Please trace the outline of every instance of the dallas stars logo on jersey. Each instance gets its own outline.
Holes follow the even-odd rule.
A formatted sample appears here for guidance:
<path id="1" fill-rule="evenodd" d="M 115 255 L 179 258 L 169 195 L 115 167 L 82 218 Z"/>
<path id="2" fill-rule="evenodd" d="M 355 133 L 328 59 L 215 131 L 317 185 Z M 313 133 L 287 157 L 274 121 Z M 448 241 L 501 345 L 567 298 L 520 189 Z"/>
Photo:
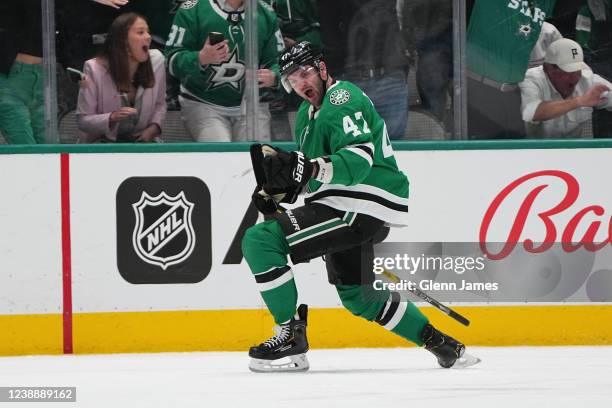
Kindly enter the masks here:
<path id="1" fill-rule="evenodd" d="M 180 3 L 180 8 L 185 9 L 190 9 L 197 5 L 198 1 L 199 0 L 183 0 L 185 1 L 178 0 L 181 4 Z"/>
<path id="2" fill-rule="evenodd" d="M 343 89 L 339 89 L 332 92 L 329 97 L 330 101 L 333 105 L 341 105 L 347 103 L 350 99 L 350 94 L 347 90 Z"/>
<path id="3" fill-rule="evenodd" d="M 245 71 L 245 64 L 238 59 L 238 48 L 235 47 L 228 61 L 218 65 L 210 65 L 210 69 L 214 72 L 210 79 L 210 83 L 207 89 L 210 90 L 220 87 L 224 85 L 228 85 L 241 92 L 242 85 L 242 81 Z"/>

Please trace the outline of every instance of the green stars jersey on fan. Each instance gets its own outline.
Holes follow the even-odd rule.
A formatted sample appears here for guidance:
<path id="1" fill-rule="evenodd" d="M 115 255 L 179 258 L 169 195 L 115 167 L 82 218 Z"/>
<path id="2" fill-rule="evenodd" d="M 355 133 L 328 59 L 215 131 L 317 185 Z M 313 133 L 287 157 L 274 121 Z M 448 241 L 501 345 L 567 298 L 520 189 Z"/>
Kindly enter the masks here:
<path id="1" fill-rule="evenodd" d="M 384 121 L 377 112 L 368 96 L 358 86 L 346 81 L 338 81 L 327 90 L 321 108 L 313 114 L 313 106 L 306 101 L 302 103 L 297 113 L 296 122 L 295 140 L 302 152 L 311 159 L 324 157 L 326 162 L 331 161 L 333 168 L 330 182 L 325 184 L 315 180 L 309 180 L 306 202 L 318 202 L 342 211 L 352 211 L 369 215 L 395 225 L 405 225 L 408 211 L 408 179 L 398 168 L 397 164 Z"/>
<path id="2" fill-rule="evenodd" d="M 499 82 L 508 83 L 517 83 L 523 80 L 528 67 L 529 57 L 534 46 L 539 36 L 542 24 L 552 13 L 556 0 L 476 0 L 471 15 L 467 35 L 467 61 L 468 69 L 473 72 Z"/>
<path id="3" fill-rule="evenodd" d="M 243 19 L 243 12 L 231 12 L 224 0 L 187 0 L 182 3 L 175 16 L 167 42 L 165 52 L 171 74 L 180 80 L 182 91 L 203 102 L 226 108 L 235 108 L 240 106 L 244 89 L 245 57 L 245 29 Z M 260 1 L 258 8 L 258 44 L 260 67 L 273 70 L 278 75 L 278 54 L 284 47 L 276 16 L 270 6 Z M 221 32 L 228 41 L 230 56 L 228 61 L 218 65 L 200 66 L 198 55 L 210 32 Z"/>

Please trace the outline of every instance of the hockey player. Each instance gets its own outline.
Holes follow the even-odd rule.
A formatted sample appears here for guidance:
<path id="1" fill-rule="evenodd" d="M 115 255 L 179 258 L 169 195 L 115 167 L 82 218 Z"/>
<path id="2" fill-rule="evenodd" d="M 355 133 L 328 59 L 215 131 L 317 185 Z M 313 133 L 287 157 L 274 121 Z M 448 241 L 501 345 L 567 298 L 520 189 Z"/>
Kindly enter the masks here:
<path id="1" fill-rule="evenodd" d="M 291 268 L 287 263 L 287 255 L 296 264 L 324 255 L 329 282 L 334 285 L 344 306 L 355 315 L 374 322 L 433 353 L 444 368 L 472 365 L 480 361 L 466 354 L 464 345 L 430 325 L 427 318 L 410 302 L 400 301 L 398 293 L 374 290 L 372 266 L 373 238 L 386 224 L 403 225 L 407 215 L 408 181 L 405 175 L 398 169 L 385 124 L 366 95 L 352 83 L 333 80 L 319 51 L 305 41 L 294 45 L 280 55 L 281 82 L 288 91 L 294 90 L 304 100 L 297 114 L 295 135 L 299 151 L 290 153 L 264 144 L 262 164 L 265 181 L 253 194 L 253 201 L 260 211 L 269 215 L 269 219 L 248 229 L 242 242 L 243 252 L 266 304 L 277 324 L 275 336 L 249 350 L 251 370 L 259 372 L 308 369 L 307 350 L 307 305 L 297 307 L 297 292 Z M 305 206 L 281 212 L 279 202 L 294 202 L 298 192 L 306 190 Z M 277 361 L 289 356 L 290 362 L 282 363 Z"/>
<path id="2" fill-rule="evenodd" d="M 244 0 L 187 0 L 182 2 L 175 16 L 167 41 L 165 51 L 170 74 L 181 81 L 181 96 L 182 118 L 187 130 L 195 140 L 201 142 L 246 140 L 246 119 L 241 109 L 245 80 L 245 59 Z M 276 15 L 269 5 L 261 1 L 258 4 L 258 33 L 259 69 L 257 74 L 260 87 L 276 87 L 278 83 L 278 54 L 284 47 Z M 267 105 L 260 104 L 258 133 L 263 137 L 270 137 L 270 115 Z M 213 31 L 223 35 L 224 40 L 211 45 L 209 35 Z"/>

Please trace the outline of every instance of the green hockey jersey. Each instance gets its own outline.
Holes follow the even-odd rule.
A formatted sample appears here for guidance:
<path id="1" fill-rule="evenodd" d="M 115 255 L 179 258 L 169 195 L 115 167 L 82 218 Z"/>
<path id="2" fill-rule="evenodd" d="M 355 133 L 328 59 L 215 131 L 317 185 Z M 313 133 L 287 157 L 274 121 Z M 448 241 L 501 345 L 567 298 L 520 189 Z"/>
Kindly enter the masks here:
<path id="1" fill-rule="evenodd" d="M 166 45 L 165 51 L 170 73 L 181 81 L 181 91 L 200 101 L 223 108 L 231 108 L 235 111 L 239 111 L 245 84 L 245 30 L 242 11 L 232 12 L 223 0 L 187 0 L 182 3 L 175 16 Z M 258 45 L 260 68 L 272 69 L 278 76 L 278 54 L 284 47 L 276 16 L 270 6 L 260 1 L 258 7 Z M 221 32 L 228 41 L 230 52 L 229 60 L 221 64 L 200 66 L 198 55 L 210 32 Z"/>
<path id="2" fill-rule="evenodd" d="M 522 81 L 528 66 L 530 54 L 539 37 L 542 24 L 552 13 L 556 0 L 477 0 L 474 5 L 470 19 L 467 34 L 467 61 L 468 69 L 473 72 L 499 82 L 510 83 L 517 83 Z"/>
<path id="3" fill-rule="evenodd" d="M 384 121 L 377 112 L 368 96 L 358 86 L 346 81 L 338 81 L 327 90 L 321 108 L 315 112 L 313 106 L 304 100 L 297 113 L 296 122 L 295 140 L 300 149 L 307 157 L 318 160 L 327 178 L 324 183 L 313 179 L 309 180 L 306 202 L 317 202 L 342 211 L 350 211 L 369 215 L 394 225 L 406 225 L 409 184 L 406 176 L 398 168 Z"/>

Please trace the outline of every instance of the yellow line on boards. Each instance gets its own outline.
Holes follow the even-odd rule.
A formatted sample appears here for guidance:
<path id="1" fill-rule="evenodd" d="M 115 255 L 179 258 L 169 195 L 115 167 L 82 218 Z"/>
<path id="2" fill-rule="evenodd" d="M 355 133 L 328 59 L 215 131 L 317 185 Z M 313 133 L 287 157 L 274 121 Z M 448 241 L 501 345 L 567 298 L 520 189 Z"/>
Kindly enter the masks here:
<path id="1" fill-rule="evenodd" d="M 247 351 L 249 346 L 264 340 L 272 335 L 273 322 L 267 310 L 226 310 L 222 311 L 189 311 L 78 313 L 73 316 L 74 353 L 98 353 L 198 351 Z M 431 307 L 421 308 L 435 326 L 469 345 L 496 346 L 540 345 L 612 345 L 612 325 L 602 323 L 612 321 L 612 306 L 594 305 L 590 306 L 471 306 L 455 307 L 473 323 L 469 327 L 464 327 Z M 375 324 L 361 319 L 340 308 L 318 309 L 309 309 L 308 337 L 312 348 L 381 347 L 405 347 L 411 344 Z M 0 355 L 41 354 L 62 354 L 62 320 L 60 314 L 50 315 L 0 315 L 0 325 L 3 329 L 0 345 Z"/>
<path id="2" fill-rule="evenodd" d="M 61 314 L 37 314 L 35 315 L 0 315 L 0 356 L 44 354 L 63 354 L 63 322 Z"/>

